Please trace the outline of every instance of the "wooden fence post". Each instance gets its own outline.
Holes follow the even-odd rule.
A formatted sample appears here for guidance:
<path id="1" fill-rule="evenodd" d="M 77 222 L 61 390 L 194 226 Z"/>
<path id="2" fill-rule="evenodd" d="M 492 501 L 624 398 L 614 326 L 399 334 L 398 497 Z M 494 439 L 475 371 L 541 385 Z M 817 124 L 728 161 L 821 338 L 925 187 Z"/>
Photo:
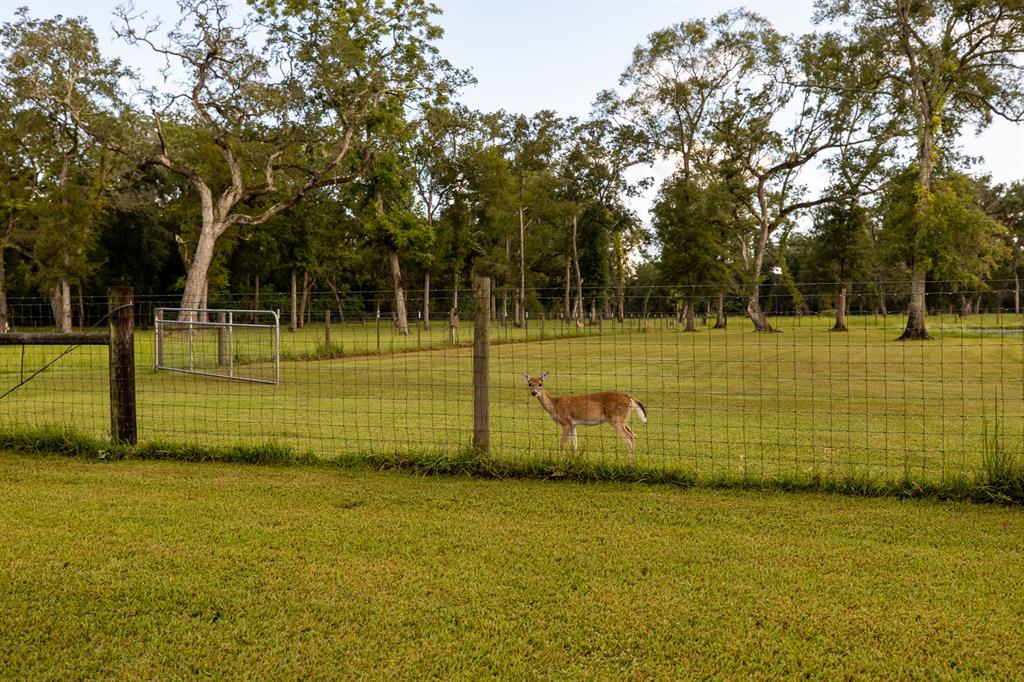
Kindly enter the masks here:
<path id="1" fill-rule="evenodd" d="M 476 454 L 489 455 L 489 364 L 490 288 L 491 282 L 489 277 L 476 277 L 474 284 L 475 305 L 474 320 L 473 383 L 473 420 L 473 447 Z"/>
<path id="2" fill-rule="evenodd" d="M 324 315 L 325 348 L 325 353 L 330 355 L 331 351 L 331 310 L 325 310 Z"/>
<path id="3" fill-rule="evenodd" d="M 109 357 L 110 406 L 111 412 L 111 431 L 114 442 L 121 444 L 135 445 L 137 441 L 134 347 L 134 293 L 132 287 L 114 287 L 109 290 L 108 295 L 110 330 Z"/>

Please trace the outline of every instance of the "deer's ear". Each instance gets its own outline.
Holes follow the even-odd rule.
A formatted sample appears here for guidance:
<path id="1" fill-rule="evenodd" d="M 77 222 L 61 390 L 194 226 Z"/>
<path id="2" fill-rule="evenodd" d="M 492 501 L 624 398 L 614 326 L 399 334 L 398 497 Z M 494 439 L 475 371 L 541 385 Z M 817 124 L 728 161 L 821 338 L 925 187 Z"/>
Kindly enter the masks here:
<path id="1" fill-rule="evenodd" d="M 548 377 L 548 372 L 546 371 L 544 371 L 541 376 L 541 380 L 543 381 L 544 380 Z"/>
<path id="2" fill-rule="evenodd" d="M 531 375 L 527 373 L 525 373 L 521 376 L 523 376 L 528 383 L 531 379 Z"/>

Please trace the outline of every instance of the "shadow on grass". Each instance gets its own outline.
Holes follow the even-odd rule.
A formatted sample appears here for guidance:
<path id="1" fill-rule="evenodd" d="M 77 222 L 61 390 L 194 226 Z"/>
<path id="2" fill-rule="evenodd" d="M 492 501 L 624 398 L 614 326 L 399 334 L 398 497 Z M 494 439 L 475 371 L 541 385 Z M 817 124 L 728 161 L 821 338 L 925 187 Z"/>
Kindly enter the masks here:
<path id="1" fill-rule="evenodd" d="M 492 479 L 562 480 L 576 482 L 614 482 L 722 489 L 831 493 L 867 497 L 916 498 L 1024 505 L 1024 453 L 1008 450 L 998 426 L 987 432 L 981 470 L 974 474 L 949 475 L 938 481 L 917 481 L 909 478 L 885 479 L 851 467 L 842 475 L 830 475 L 818 473 L 764 477 L 736 474 L 703 475 L 679 469 L 573 458 L 561 460 L 540 458 L 518 461 L 497 459 L 477 454 L 469 446 L 457 452 L 389 453 L 353 453 L 327 458 L 272 442 L 255 445 L 212 446 L 195 443 L 150 442 L 134 446 L 117 445 L 61 427 L 41 427 L 0 432 L 0 450 L 34 454 L 62 455 L 102 461 L 127 459 L 233 463 L 292 466 L 342 467 L 405 471 L 422 475 L 455 476 Z"/>

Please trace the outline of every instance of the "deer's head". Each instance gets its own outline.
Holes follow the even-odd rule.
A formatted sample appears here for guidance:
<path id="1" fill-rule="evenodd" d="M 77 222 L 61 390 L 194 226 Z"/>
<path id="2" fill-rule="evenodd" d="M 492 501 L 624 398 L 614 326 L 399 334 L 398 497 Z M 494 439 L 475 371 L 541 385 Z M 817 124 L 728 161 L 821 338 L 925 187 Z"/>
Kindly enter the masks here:
<path id="1" fill-rule="evenodd" d="M 535 397 L 543 390 L 543 384 L 548 375 L 546 370 L 539 378 L 535 378 L 527 373 L 522 374 L 525 378 L 530 389 L 531 395 Z"/>

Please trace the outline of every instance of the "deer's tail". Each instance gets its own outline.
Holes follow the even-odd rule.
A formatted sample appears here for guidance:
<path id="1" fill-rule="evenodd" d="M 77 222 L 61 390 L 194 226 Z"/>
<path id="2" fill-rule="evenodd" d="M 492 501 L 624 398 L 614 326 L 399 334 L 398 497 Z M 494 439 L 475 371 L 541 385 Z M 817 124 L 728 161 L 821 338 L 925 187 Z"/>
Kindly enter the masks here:
<path id="1" fill-rule="evenodd" d="M 646 423 L 648 419 L 645 407 L 642 403 L 634 398 L 631 398 L 630 406 L 636 413 L 642 422 Z"/>

